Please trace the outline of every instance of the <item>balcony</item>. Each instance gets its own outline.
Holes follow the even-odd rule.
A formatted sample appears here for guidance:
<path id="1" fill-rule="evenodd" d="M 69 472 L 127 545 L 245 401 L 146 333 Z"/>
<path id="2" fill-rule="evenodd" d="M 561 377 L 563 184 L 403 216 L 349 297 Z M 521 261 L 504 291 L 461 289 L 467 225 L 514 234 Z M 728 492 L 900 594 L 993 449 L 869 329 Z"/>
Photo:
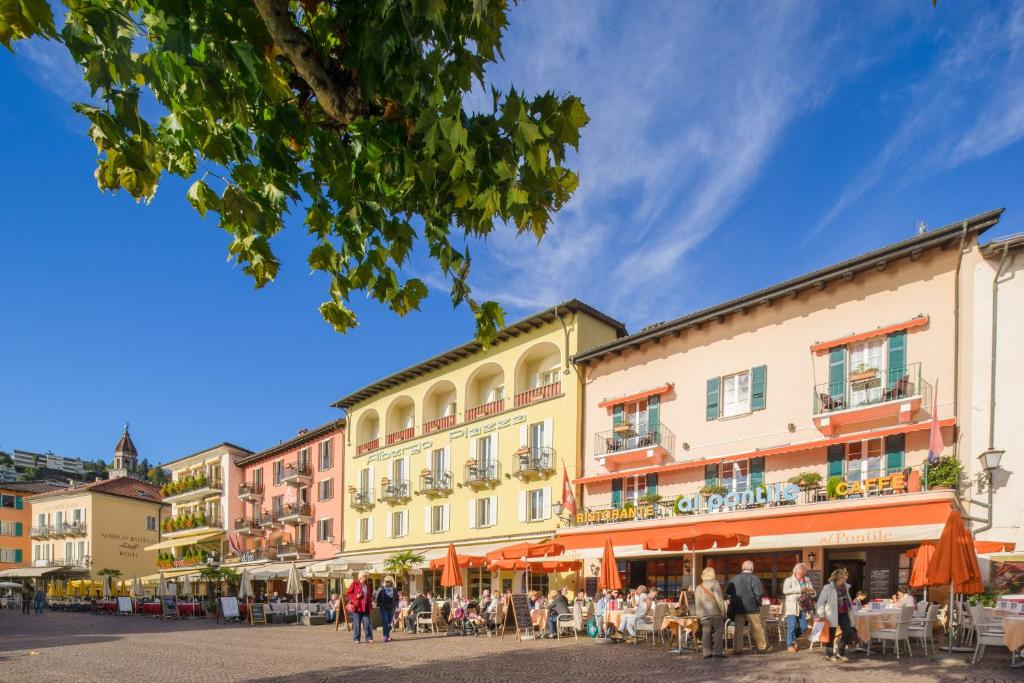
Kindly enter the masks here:
<path id="1" fill-rule="evenodd" d="M 386 435 L 386 445 L 390 445 L 413 438 L 415 435 L 415 427 L 408 427 Z"/>
<path id="2" fill-rule="evenodd" d="M 42 559 L 32 560 L 31 567 L 39 567 L 58 568 L 87 570 L 91 565 L 91 558 L 87 556 L 83 558 L 75 558 L 67 559 L 63 558 L 53 559 Z"/>
<path id="3" fill-rule="evenodd" d="M 285 465 L 282 472 L 281 483 L 289 486 L 300 487 L 310 486 L 312 482 L 312 467 L 310 463 L 306 462 L 293 462 Z"/>
<path id="4" fill-rule="evenodd" d="M 164 520 L 162 526 L 164 535 L 170 537 L 192 533 L 203 530 L 213 530 L 222 528 L 222 520 L 218 514 L 202 511 L 195 513 L 183 513 L 173 517 L 169 517 Z"/>
<path id="5" fill-rule="evenodd" d="M 163 485 L 162 490 L 165 502 L 180 504 L 192 500 L 197 500 L 212 495 L 220 495 L 223 491 L 223 481 L 218 477 L 208 477 L 204 473 L 196 477 L 183 478 Z"/>
<path id="6" fill-rule="evenodd" d="M 311 504 L 286 504 L 279 514 L 279 521 L 285 524 L 290 525 L 311 524 L 313 521 L 313 512 Z"/>
<path id="7" fill-rule="evenodd" d="M 269 529 L 280 528 L 282 525 L 280 518 L 284 511 L 280 509 L 273 509 L 269 511 L 264 510 L 261 516 L 256 520 L 259 526 L 264 529 Z"/>
<path id="8" fill-rule="evenodd" d="M 244 482 L 239 484 L 238 491 L 238 495 L 240 500 L 245 503 L 260 503 L 263 499 L 264 488 L 262 482 Z"/>
<path id="9" fill-rule="evenodd" d="M 555 397 L 561 394 L 561 382 L 556 382 L 515 394 L 513 402 L 515 407 L 520 407 L 528 405 L 532 403 Z"/>
<path id="10" fill-rule="evenodd" d="M 814 387 L 813 408 L 815 425 L 826 436 L 833 436 L 839 427 L 850 424 L 881 420 L 908 424 L 930 399 L 931 386 L 921 379 L 921 363 L 914 363 L 902 368 L 894 368 L 884 371 L 873 368 L 858 368 L 844 379 L 834 382 L 821 383 Z"/>
<path id="11" fill-rule="evenodd" d="M 50 528 L 50 536 L 82 536 L 86 535 L 87 529 L 85 522 L 66 522 L 64 523 L 55 525 Z"/>
<path id="12" fill-rule="evenodd" d="M 30 538 L 46 538 L 52 535 L 52 531 L 53 527 L 48 525 L 42 525 L 38 526 L 32 526 L 30 529 Z"/>
<path id="13" fill-rule="evenodd" d="M 636 425 L 625 422 L 608 431 L 595 434 L 595 460 L 605 466 L 610 471 L 614 471 L 624 465 L 632 466 L 661 464 L 673 451 L 675 436 L 664 424 L 656 423 L 652 432 L 650 423 L 644 422 Z"/>
<path id="14" fill-rule="evenodd" d="M 260 535 L 263 533 L 258 519 L 246 517 L 241 517 L 234 520 L 233 528 L 235 532 L 244 535 Z"/>
<path id="15" fill-rule="evenodd" d="M 453 428 L 456 424 L 456 417 L 454 414 L 435 419 L 425 423 L 422 426 L 422 432 L 424 435 L 435 432 Z"/>
<path id="16" fill-rule="evenodd" d="M 430 496 L 442 496 L 451 493 L 452 489 L 453 481 L 452 473 L 449 471 L 435 470 L 424 470 L 420 476 L 420 493 Z"/>
<path id="17" fill-rule="evenodd" d="M 268 547 L 269 555 L 274 556 L 278 559 L 282 560 L 291 559 L 307 559 L 313 556 L 312 545 L 308 542 L 299 542 L 295 543 L 286 543 Z"/>
<path id="18" fill-rule="evenodd" d="M 380 438 L 375 438 L 358 445 L 357 444 L 356 453 L 358 455 L 363 455 L 379 448 L 380 444 Z"/>
<path id="19" fill-rule="evenodd" d="M 479 489 L 494 486 L 500 482 L 501 472 L 501 467 L 499 462 L 487 462 L 479 463 L 475 461 L 468 461 L 464 467 L 464 485 L 473 489 Z"/>
<path id="20" fill-rule="evenodd" d="M 794 506 L 817 506 L 819 510 L 841 510 L 848 505 L 852 507 L 873 505 L 890 498 L 929 492 L 923 465 L 887 472 L 880 460 L 875 469 L 850 471 L 824 486 L 820 482 L 807 485 L 799 484 L 799 477 L 752 487 L 746 482 L 741 487 L 734 484 L 705 486 L 701 490 L 671 497 L 643 496 L 620 505 L 588 506 L 578 513 L 575 522 L 577 526 L 586 525 L 633 522 L 647 522 L 672 518 L 683 519 L 746 511 L 758 516 L 792 510 Z M 945 495 L 955 501 L 956 491 L 947 489 Z M 943 496 L 938 488 L 931 494 Z"/>
<path id="21" fill-rule="evenodd" d="M 374 505 L 374 493 L 371 488 L 364 489 L 350 490 L 350 504 L 352 508 L 358 511 L 365 511 L 371 509 Z"/>
<path id="22" fill-rule="evenodd" d="M 554 473 L 555 451 L 551 447 L 525 446 L 516 451 L 516 468 L 513 475 L 525 482 L 534 479 L 542 479 Z"/>
<path id="23" fill-rule="evenodd" d="M 387 483 L 382 483 L 381 487 L 380 500 L 389 503 L 400 503 L 408 501 L 411 497 L 411 486 L 409 480 L 392 480 Z"/>
<path id="24" fill-rule="evenodd" d="M 486 416 L 503 412 L 505 409 L 505 399 L 499 399 L 465 410 L 465 421 L 472 421 Z"/>

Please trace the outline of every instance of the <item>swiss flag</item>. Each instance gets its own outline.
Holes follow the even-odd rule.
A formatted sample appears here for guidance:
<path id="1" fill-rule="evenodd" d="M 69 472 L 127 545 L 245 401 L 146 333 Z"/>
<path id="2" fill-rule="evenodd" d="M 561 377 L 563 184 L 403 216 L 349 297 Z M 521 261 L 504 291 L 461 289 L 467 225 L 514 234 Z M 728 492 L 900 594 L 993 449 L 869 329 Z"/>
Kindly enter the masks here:
<path id="1" fill-rule="evenodd" d="M 568 474 L 567 470 L 563 470 L 563 493 L 562 495 L 563 511 L 574 518 L 577 512 L 577 508 L 572 486 Z"/>

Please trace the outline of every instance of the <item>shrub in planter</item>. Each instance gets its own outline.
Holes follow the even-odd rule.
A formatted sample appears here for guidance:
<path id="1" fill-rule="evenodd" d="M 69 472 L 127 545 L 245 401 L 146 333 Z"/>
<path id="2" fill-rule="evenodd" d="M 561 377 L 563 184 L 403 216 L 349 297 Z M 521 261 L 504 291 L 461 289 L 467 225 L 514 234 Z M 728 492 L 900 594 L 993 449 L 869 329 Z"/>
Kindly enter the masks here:
<path id="1" fill-rule="evenodd" d="M 841 476 L 833 476 L 828 479 L 826 486 L 827 490 L 827 494 L 829 498 L 838 498 L 838 487 L 842 480 Z"/>
<path id="2" fill-rule="evenodd" d="M 818 487 L 822 479 L 822 475 L 815 472 L 803 472 L 787 480 L 790 483 L 795 484 L 802 489 L 808 489 Z"/>
<path id="3" fill-rule="evenodd" d="M 200 511 L 195 518 L 196 526 L 204 526 L 206 523 L 206 519 L 205 512 Z"/>
<path id="4" fill-rule="evenodd" d="M 662 500 L 662 495 L 651 493 L 653 494 L 646 494 L 640 497 L 640 500 L 645 503 L 653 505 L 656 504 Z"/>
<path id="5" fill-rule="evenodd" d="M 927 466 L 925 481 L 927 489 L 938 488 L 957 488 L 959 484 L 962 473 L 963 467 L 959 460 L 952 456 L 940 457 L 936 464 Z"/>
<path id="6" fill-rule="evenodd" d="M 725 486 L 718 484 L 706 484 L 699 491 L 701 495 L 708 497 L 712 495 L 723 495 L 727 493 L 727 490 Z"/>

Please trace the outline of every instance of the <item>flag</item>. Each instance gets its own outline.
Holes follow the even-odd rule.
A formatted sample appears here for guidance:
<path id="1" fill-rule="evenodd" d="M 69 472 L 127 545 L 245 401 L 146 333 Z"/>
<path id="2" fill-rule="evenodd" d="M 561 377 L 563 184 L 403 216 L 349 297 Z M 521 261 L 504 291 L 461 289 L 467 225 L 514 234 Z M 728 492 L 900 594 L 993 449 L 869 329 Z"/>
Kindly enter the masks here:
<path id="1" fill-rule="evenodd" d="M 933 395 L 932 418 L 929 435 L 928 463 L 932 465 L 937 463 L 944 447 L 943 439 L 941 433 L 937 409 L 938 380 L 937 379 Z"/>
<path id="2" fill-rule="evenodd" d="M 567 471 L 563 465 L 563 493 L 562 495 L 563 511 L 575 518 L 577 511 L 577 507 L 571 483 Z"/>
<path id="3" fill-rule="evenodd" d="M 235 555 L 240 555 L 242 551 L 241 546 L 240 540 L 237 534 L 233 532 L 228 532 L 227 537 L 228 542 L 230 551 Z"/>

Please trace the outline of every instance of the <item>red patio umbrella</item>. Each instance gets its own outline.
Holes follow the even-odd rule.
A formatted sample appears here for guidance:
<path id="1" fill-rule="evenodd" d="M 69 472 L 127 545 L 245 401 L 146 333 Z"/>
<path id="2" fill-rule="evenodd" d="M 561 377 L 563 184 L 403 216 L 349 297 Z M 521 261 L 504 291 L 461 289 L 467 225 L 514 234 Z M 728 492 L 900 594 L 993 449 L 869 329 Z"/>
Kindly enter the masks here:
<path id="1" fill-rule="evenodd" d="M 927 575 L 927 571 L 935 550 L 935 542 L 931 541 L 923 541 L 918 548 L 914 548 L 907 552 L 908 556 L 914 559 L 909 580 L 909 585 L 913 588 L 925 588 L 931 585 L 937 585 L 928 581 Z"/>
<path id="2" fill-rule="evenodd" d="M 451 588 L 462 585 L 462 581 L 461 572 L 459 568 L 458 559 L 454 544 L 450 543 L 448 547 L 446 561 L 441 578 L 441 585 L 445 588 Z"/>
<path id="3" fill-rule="evenodd" d="M 950 585 L 949 628 L 948 636 L 949 654 L 953 653 L 953 618 L 955 602 L 955 593 L 979 593 L 984 590 L 973 538 L 966 528 L 959 512 L 952 508 L 928 565 L 925 579 L 932 585 Z"/>
<path id="4" fill-rule="evenodd" d="M 619 574 L 612 544 L 610 537 L 606 537 L 606 540 L 600 568 L 600 573 L 598 583 L 599 588 L 610 590 L 621 590 L 623 587 L 621 578 Z"/>

